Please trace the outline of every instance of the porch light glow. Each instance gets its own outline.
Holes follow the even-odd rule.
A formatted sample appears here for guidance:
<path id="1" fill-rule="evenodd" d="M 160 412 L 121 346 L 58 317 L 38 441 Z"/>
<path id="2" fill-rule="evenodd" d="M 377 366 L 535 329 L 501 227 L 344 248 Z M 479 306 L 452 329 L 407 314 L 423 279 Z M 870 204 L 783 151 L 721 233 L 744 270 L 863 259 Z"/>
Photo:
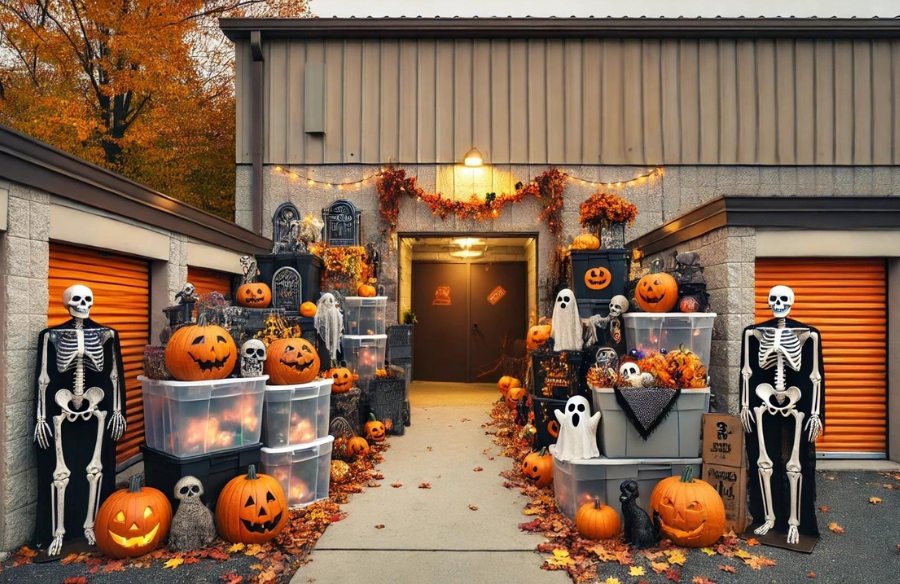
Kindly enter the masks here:
<path id="1" fill-rule="evenodd" d="M 464 165 L 468 167 L 481 167 L 483 164 L 483 158 L 481 153 L 477 148 L 473 147 L 465 154 L 464 159 Z"/>

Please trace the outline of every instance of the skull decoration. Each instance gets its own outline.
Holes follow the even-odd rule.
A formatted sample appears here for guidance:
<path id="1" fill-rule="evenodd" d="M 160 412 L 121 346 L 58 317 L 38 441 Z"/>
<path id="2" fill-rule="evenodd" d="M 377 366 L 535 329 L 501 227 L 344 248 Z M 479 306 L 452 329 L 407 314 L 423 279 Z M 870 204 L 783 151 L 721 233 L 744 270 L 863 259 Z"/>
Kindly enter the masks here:
<path id="1" fill-rule="evenodd" d="M 63 302 L 67 307 L 69 313 L 72 317 L 82 319 L 89 318 L 91 308 L 94 302 L 92 290 L 86 286 L 80 285 L 74 285 L 66 289 L 63 295 Z"/>
<path id="2" fill-rule="evenodd" d="M 185 501 L 200 497 L 204 493 L 202 484 L 198 479 L 192 476 L 185 476 L 176 483 L 174 490 L 174 495 L 177 500 L 181 501 Z"/>
<path id="3" fill-rule="evenodd" d="M 778 285 L 771 288 L 768 297 L 768 304 L 773 313 L 776 318 L 786 318 L 789 314 L 795 299 L 794 292 L 790 287 L 782 285 Z"/>
<path id="4" fill-rule="evenodd" d="M 618 356 L 614 348 L 610 347 L 600 347 L 596 353 L 596 362 L 598 366 L 605 368 L 609 367 L 616 368 L 618 363 Z"/>
<path id="5" fill-rule="evenodd" d="M 617 295 L 611 299 L 609 306 L 609 316 L 613 318 L 618 318 L 629 309 L 629 302 L 625 296 Z"/>
<path id="6" fill-rule="evenodd" d="M 241 377 L 260 377 L 263 373 L 263 368 L 266 358 L 266 348 L 263 342 L 257 339 L 250 339 L 244 343 L 241 349 Z"/>
<path id="7" fill-rule="evenodd" d="M 638 388 L 641 384 L 640 377 L 641 373 L 637 364 L 633 362 L 628 362 L 621 365 L 619 372 L 624 381 L 630 385 L 633 385 L 636 380 Z"/>

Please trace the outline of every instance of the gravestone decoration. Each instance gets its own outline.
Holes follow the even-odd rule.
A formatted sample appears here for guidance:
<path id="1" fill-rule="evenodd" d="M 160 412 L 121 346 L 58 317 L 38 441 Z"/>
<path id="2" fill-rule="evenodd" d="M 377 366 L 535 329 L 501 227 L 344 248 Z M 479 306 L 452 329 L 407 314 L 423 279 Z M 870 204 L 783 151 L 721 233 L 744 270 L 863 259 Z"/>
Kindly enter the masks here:
<path id="1" fill-rule="evenodd" d="M 298 251 L 298 237 L 300 233 L 301 219 L 300 214 L 296 206 L 289 202 L 280 205 L 273 216 L 273 232 L 272 239 L 274 243 L 273 254 L 284 253 L 289 253 Z"/>
<path id="2" fill-rule="evenodd" d="M 286 266 L 278 269 L 274 274 L 272 280 L 272 294 L 273 298 L 272 303 L 273 307 L 277 309 L 284 309 L 287 315 L 297 315 L 302 299 L 301 288 L 302 278 L 297 270 L 290 266 Z"/>
<path id="3" fill-rule="evenodd" d="M 350 200 L 341 199 L 334 202 L 321 212 L 325 225 L 325 238 L 327 245 L 336 247 L 343 246 L 360 246 L 360 212 Z"/>

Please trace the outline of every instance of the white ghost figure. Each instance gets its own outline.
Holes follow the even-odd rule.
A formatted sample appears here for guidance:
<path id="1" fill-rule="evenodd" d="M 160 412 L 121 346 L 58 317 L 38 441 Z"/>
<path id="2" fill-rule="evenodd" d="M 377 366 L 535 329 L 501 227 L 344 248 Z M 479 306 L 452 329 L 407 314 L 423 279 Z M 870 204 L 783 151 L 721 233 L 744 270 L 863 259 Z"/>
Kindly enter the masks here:
<path id="1" fill-rule="evenodd" d="M 566 350 L 573 351 L 580 351 L 583 347 L 582 323 L 578 313 L 578 308 L 574 293 L 569 289 L 563 289 L 557 295 L 552 316 L 552 327 L 554 343 L 553 350 L 557 352 Z"/>
<path id="2" fill-rule="evenodd" d="M 597 428 L 602 414 L 598 411 L 590 416 L 590 405 L 586 397 L 576 396 L 569 399 L 565 404 L 564 411 L 554 410 L 554 414 L 560 426 L 558 438 L 554 451 L 556 458 L 561 461 L 590 459 L 599 457 L 599 450 L 597 444 Z"/>
<path id="3" fill-rule="evenodd" d="M 314 318 L 314 326 L 328 349 L 332 360 L 336 360 L 341 341 L 343 334 L 343 315 L 333 294 L 329 293 L 323 293 L 317 304 L 317 311 Z"/>

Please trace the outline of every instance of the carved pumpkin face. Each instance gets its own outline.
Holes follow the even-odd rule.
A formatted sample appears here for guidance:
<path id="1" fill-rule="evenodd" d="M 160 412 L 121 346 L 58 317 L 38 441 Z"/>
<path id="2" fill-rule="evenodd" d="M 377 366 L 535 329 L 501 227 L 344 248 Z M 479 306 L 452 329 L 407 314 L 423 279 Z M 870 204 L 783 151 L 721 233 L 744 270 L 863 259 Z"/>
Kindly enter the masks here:
<path id="1" fill-rule="evenodd" d="M 369 452 L 370 448 L 366 439 L 359 436 L 353 436 L 347 443 L 346 451 L 350 456 L 355 457 L 363 456 Z"/>
<path id="2" fill-rule="evenodd" d="M 656 274 L 648 274 L 640 279 L 635 290 L 635 298 L 638 304 L 644 311 L 656 313 L 672 311 L 678 300 L 678 288 L 675 279 L 667 273 L 658 273 Z"/>
<path id="3" fill-rule="evenodd" d="M 301 316 L 306 317 L 314 317 L 317 311 L 317 307 L 314 303 L 307 301 L 300 305 L 299 309 Z"/>
<path id="4" fill-rule="evenodd" d="M 229 376 L 237 363 L 237 348 L 230 334 L 224 329 L 215 325 L 200 326 L 190 325 L 179 328 L 172 336 L 165 350 L 165 365 L 176 380 L 183 381 L 201 381 L 223 379 Z"/>
<path id="5" fill-rule="evenodd" d="M 526 389 L 518 385 L 517 384 L 516 386 L 510 387 L 506 394 L 506 403 L 509 409 L 513 410 L 517 407 L 518 403 L 524 399 L 526 395 Z"/>
<path id="6" fill-rule="evenodd" d="M 498 382 L 498 389 L 502 394 L 506 395 L 510 388 L 520 386 L 521 382 L 517 379 L 511 376 L 502 376 Z"/>
<path id="7" fill-rule="evenodd" d="M 332 392 L 337 394 L 349 392 L 352 387 L 354 382 L 354 376 L 348 368 L 344 367 L 337 368 L 332 368 L 326 372 L 326 377 L 330 377 L 333 379 Z"/>
<path id="8" fill-rule="evenodd" d="M 251 308 L 264 308 L 270 305 L 272 297 L 271 289 L 265 283 L 250 283 L 241 285 L 238 289 L 236 295 L 238 304 Z"/>
<path id="9" fill-rule="evenodd" d="M 713 544 L 724 534 L 725 511 L 723 502 L 717 491 L 710 484 L 698 479 L 693 479 L 691 467 L 687 466 L 681 477 L 672 477 L 661 480 L 654 489 L 650 499 L 650 508 L 659 513 L 662 533 L 677 545 L 688 547 L 705 547 Z"/>
<path id="10" fill-rule="evenodd" d="M 523 461 L 522 466 L 522 470 L 526 480 L 538 487 L 544 487 L 550 484 L 553 479 L 553 466 L 552 457 L 547 454 L 547 449 L 543 448 L 538 452 L 533 452 L 527 455 Z"/>
<path id="11" fill-rule="evenodd" d="M 612 278 L 610 271 L 605 267 L 600 267 L 590 268 L 585 272 L 584 281 L 588 289 L 595 290 L 602 290 L 610 285 Z"/>
<path id="12" fill-rule="evenodd" d="M 526 340 L 526 346 L 529 351 L 532 351 L 544 345 L 549 339 L 552 333 L 552 325 L 547 324 L 531 326 L 528 332 Z"/>
<path id="13" fill-rule="evenodd" d="M 386 434 L 385 425 L 375 418 L 374 414 L 370 414 L 370 419 L 364 426 L 364 431 L 369 441 L 376 442 L 381 442 L 385 440 Z"/>
<path id="14" fill-rule="evenodd" d="M 98 512 L 95 527 L 97 545 L 105 555 L 115 558 L 137 557 L 155 550 L 167 536 L 171 525 L 172 509 L 166 496 L 157 489 L 140 486 L 140 475 L 132 477 L 129 489 L 122 489 L 112 494 L 101 506 Z"/>
<path id="15" fill-rule="evenodd" d="M 289 385 L 309 383 L 318 375 L 320 368 L 320 361 L 319 356 L 313 345 L 304 339 L 280 339 L 273 342 L 268 349 L 265 366 L 265 373 L 270 376 L 270 383 L 276 385 Z"/>
<path id="16" fill-rule="evenodd" d="M 273 538 L 282 530 L 288 519 L 287 501 L 280 483 L 273 477 L 262 474 L 257 474 L 254 466 L 250 464 L 247 475 L 237 477 L 228 482 L 220 494 L 216 508 L 216 521 L 219 534 L 229 542 L 250 544 L 267 542 Z"/>

